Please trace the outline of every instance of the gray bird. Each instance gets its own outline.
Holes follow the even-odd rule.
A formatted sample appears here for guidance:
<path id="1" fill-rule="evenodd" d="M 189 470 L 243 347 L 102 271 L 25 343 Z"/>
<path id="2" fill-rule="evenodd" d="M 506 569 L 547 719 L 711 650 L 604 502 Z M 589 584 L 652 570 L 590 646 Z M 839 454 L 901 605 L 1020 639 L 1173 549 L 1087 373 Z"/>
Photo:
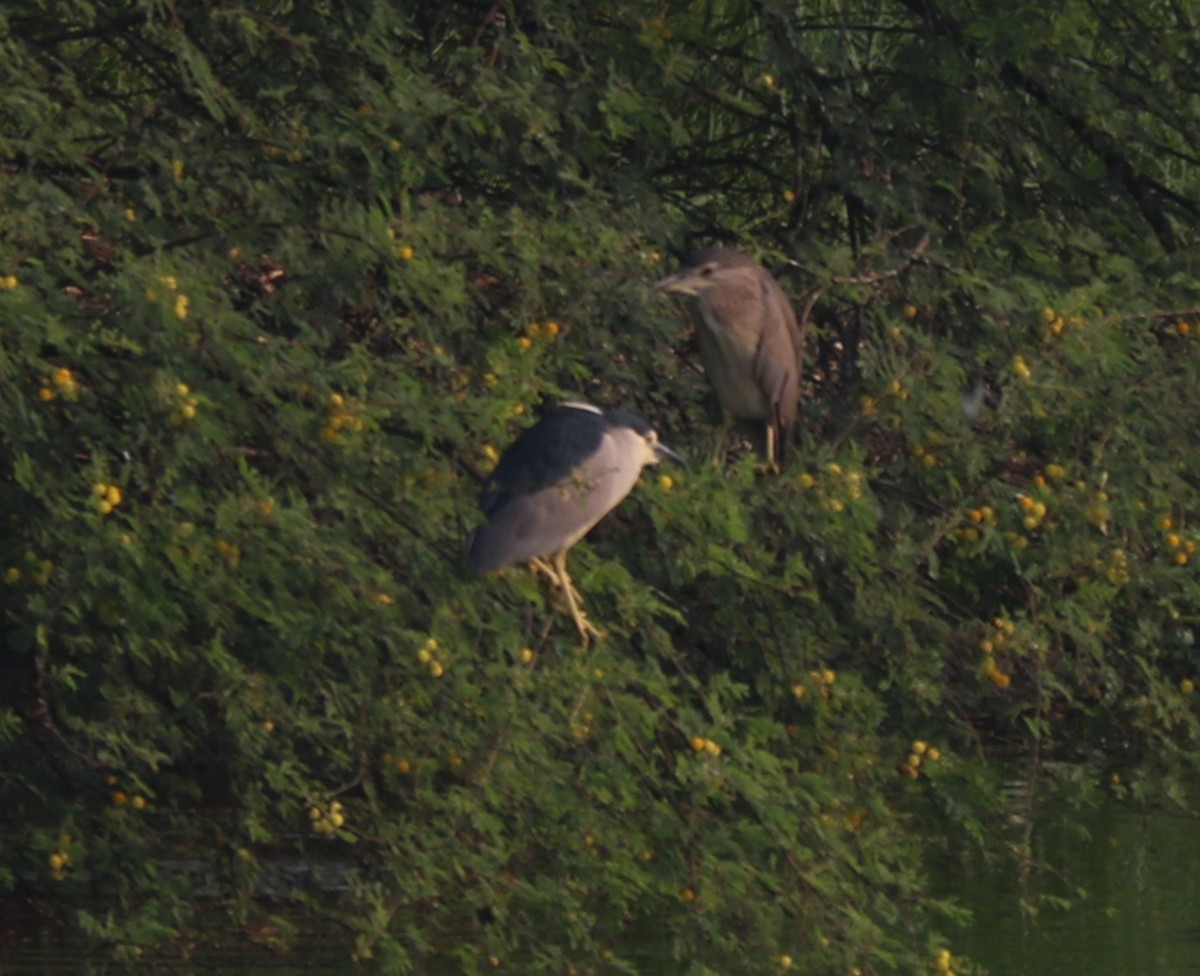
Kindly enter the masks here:
<path id="1" fill-rule="evenodd" d="M 795 313 L 775 278 L 755 261 L 735 251 L 721 247 L 711 247 L 686 257 L 680 270 L 653 285 L 653 291 L 687 297 L 696 313 L 700 356 L 721 408 L 726 428 L 740 421 L 765 425 L 765 443 L 758 444 L 760 455 L 777 467 L 782 466 L 799 408 L 803 339 Z"/>
<path id="2" fill-rule="evenodd" d="M 683 462 L 679 455 L 658 442 L 657 434 L 649 423 L 636 414 L 617 409 L 603 410 L 588 403 L 565 401 L 520 435 L 504 452 L 484 486 L 479 504 L 488 521 L 474 532 L 468 547 L 467 568 L 480 575 L 517 562 L 528 561 L 561 589 L 584 642 L 601 633 L 587 621 L 566 568 L 567 552 L 632 490 L 644 466 L 657 464 L 664 457 Z M 550 565 L 542 557 L 551 556 Z"/>

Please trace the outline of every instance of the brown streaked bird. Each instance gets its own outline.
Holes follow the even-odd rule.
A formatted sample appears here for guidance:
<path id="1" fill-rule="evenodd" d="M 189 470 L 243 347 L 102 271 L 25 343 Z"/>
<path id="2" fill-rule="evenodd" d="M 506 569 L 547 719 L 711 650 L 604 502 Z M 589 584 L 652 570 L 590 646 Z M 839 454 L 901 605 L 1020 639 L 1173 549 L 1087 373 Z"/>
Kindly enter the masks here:
<path id="1" fill-rule="evenodd" d="M 484 486 L 479 505 L 488 519 L 470 538 L 466 567 L 476 574 L 484 574 L 516 562 L 528 561 L 561 589 L 585 645 L 590 636 L 602 636 L 582 612 L 580 597 L 567 574 L 566 559 L 568 551 L 631 492 L 643 468 L 667 457 L 681 463 L 681 457 L 658 441 L 657 433 L 648 422 L 636 414 L 618 409 L 601 409 L 585 402 L 563 402 L 525 431 L 505 450 Z"/>
<path id="2" fill-rule="evenodd" d="M 726 428 L 740 421 L 763 425 L 765 441 L 756 443 L 760 456 L 777 467 L 782 467 L 799 409 L 803 338 L 795 313 L 775 278 L 757 262 L 739 252 L 715 245 L 686 257 L 680 270 L 654 284 L 653 291 L 687 297 L 696 314 L 700 355 L 720 405 Z M 723 430 L 715 454 L 719 459 L 724 436 Z"/>

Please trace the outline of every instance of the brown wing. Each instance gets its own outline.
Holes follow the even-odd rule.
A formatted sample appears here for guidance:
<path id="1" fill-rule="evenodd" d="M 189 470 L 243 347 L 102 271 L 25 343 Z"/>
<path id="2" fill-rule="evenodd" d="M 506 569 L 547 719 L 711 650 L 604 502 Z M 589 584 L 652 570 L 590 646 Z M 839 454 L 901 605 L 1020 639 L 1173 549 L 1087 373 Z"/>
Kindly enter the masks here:
<path id="1" fill-rule="evenodd" d="M 778 456 L 772 460 L 782 465 L 793 426 L 798 416 L 803 349 L 802 335 L 792 306 L 774 278 L 764 271 L 761 285 L 763 324 L 760 343 L 754 358 L 755 377 L 771 407 L 771 416 L 766 420 L 774 429 Z"/>

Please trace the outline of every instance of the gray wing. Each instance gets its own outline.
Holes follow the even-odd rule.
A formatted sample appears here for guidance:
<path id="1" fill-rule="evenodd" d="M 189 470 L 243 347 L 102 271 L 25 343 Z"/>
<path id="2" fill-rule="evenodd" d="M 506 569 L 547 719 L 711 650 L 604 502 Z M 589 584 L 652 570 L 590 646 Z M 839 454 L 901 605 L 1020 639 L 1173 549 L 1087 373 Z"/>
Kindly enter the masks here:
<path id="1" fill-rule="evenodd" d="M 575 543 L 626 495 L 636 480 L 640 465 L 630 478 L 622 466 L 620 452 L 613 438 L 606 434 L 597 452 L 571 475 L 550 486 L 512 497 L 490 513 L 489 521 L 474 533 L 467 556 L 467 568 L 479 575 L 507 565 L 554 553 Z"/>

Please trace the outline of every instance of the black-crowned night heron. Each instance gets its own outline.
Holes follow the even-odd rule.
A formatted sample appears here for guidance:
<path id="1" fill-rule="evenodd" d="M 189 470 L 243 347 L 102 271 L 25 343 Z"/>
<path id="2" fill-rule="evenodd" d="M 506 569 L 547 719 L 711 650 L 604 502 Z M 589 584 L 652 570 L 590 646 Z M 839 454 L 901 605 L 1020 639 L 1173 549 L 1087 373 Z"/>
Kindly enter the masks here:
<path id="1" fill-rule="evenodd" d="M 735 251 L 721 247 L 711 247 L 686 257 L 680 270 L 653 285 L 656 292 L 686 296 L 697 312 L 699 349 L 705 369 L 716 394 L 727 427 L 739 421 L 765 425 L 765 443 L 755 445 L 768 462 L 781 467 L 799 407 L 803 338 L 795 313 L 775 278 L 755 261 Z"/>
<path id="2" fill-rule="evenodd" d="M 644 466 L 657 464 L 664 456 L 682 462 L 677 454 L 658 442 L 657 434 L 648 422 L 633 413 L 617 409 L 604 410 L 583 402 L 563 402 L 522 434 L 504 452 L 484 486 L 479 505 L 489 520 L 471 536 L 466 566 L 479 575 L 513 563 L 529 561 L 561 589 L 585 644 L 590 635 L 601 636 L 581 611 L 579 594 L 573 587 L 566 568 L 567 552 L 632 490 Z M 551 556 L 550 565 L 542 557 Z"/>

